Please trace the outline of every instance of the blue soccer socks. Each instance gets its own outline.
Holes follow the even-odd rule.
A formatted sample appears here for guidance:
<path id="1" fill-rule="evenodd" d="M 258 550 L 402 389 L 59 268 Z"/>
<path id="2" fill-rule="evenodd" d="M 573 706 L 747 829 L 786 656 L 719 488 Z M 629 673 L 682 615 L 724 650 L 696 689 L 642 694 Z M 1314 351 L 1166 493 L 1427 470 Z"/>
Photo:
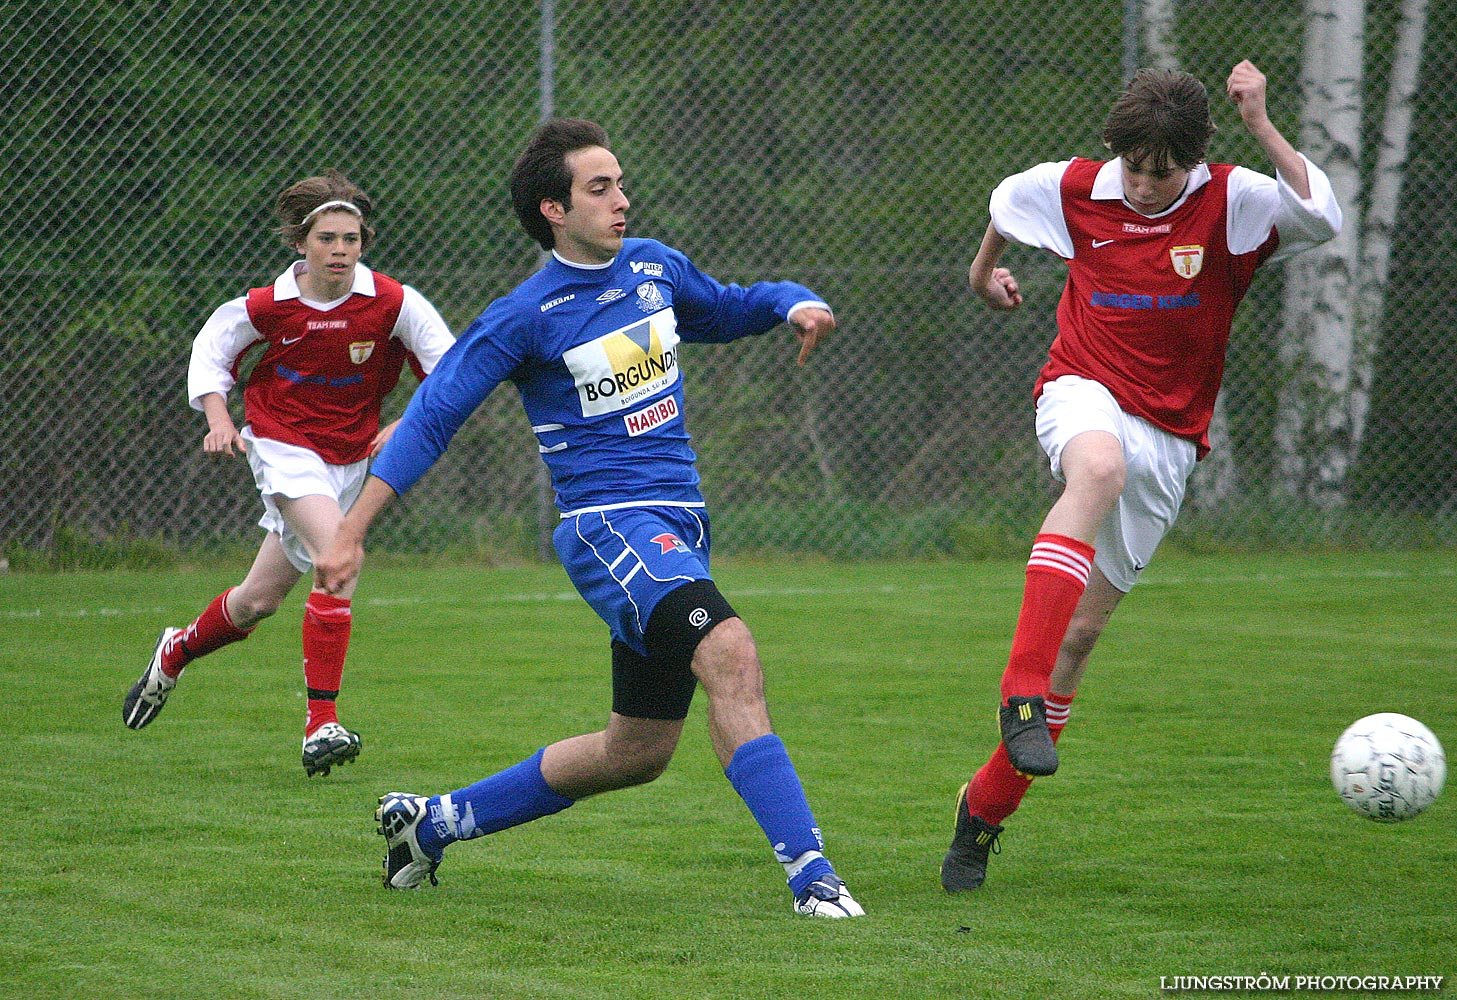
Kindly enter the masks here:
<path id="1" fill-rule="evenodd" d="M 785 866 L 791 890 L 797 895 L 817 879 L 832 872 L 829 862 L 821 856 L 823 842 L 796 771 L 780 738 L 772 733 L 742 744 L 735 753 L 725 774 L 767 836 L 778 861 Z"/>
<path id="2" fill-rule="evenodd" d="M 526 760 L 465 788 L 428 799 L 426 822 L 421 823 L 417 835 L 421 846 L 428 851 L 437 851 L 451 843 L 487 835 L 561 811 L 574 804 L 574 800 L 561 795 L 551 789 L 542 775 L 541 762 L 545 751 L 544 747 Z"/>

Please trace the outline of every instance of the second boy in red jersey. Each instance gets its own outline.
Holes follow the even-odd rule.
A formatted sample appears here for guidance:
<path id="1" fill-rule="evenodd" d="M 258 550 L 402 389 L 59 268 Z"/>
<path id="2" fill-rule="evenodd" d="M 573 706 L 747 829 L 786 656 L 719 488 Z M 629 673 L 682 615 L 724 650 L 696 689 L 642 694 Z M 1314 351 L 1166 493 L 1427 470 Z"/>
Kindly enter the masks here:
<path id="1" fill-rule="evenodd" d="M 1221 381 L 1233 314 L 1259 266 L 1330 239 L 1340 228 L 1341 214 L 1325 174 L 1293 148 L 1267 117 L 1265 76 L 1246 60 L 1229 74 L 1225 91 L 1276 170 L 1273 178 L 1242 167 L 1205 163 L 1206 144 L 1215 130 L 1204 85 L 1185 72 L 1141 70 L 1111 108 L 1102 138 L 1115 159 L 1105 162 L 1079 159 L 1043 164 L 1003 180 L 991 196 L 991 221 L 969 273 L 972 290 L 995 310 L 1015 309 L 1023 300 L 1017 281 L 998 261 L 1009 240 L 1047 250 L 1064 260 L 1069 273 L 1057 311 L 1057 334 L 1035 386 L 1037 436 L 1064 491 L 1042 523 L 1027 564 L 1023 601 L 1001 685 L 1000 746 L 957 796 L 955 835 L 940 872 L 945 890 L 979 888 L 1004 820 L 1018 807 L 1033 777 L 1054 774 L 1059 764 L 1056 745 L 1094 645 L 1119 602 L 1135 583 L 1178 514 L 1194 463 L 1209 451 L 1208 430 Z"/>

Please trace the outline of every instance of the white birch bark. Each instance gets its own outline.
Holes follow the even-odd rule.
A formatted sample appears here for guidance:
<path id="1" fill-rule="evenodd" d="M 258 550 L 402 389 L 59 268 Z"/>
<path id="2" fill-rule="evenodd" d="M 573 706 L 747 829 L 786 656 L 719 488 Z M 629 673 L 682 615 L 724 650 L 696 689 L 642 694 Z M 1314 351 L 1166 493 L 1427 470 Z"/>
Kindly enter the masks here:
<path id="1" fill-rule="evenodd" d="M 1358 287 L 1356 293 L 1356 331 L 1350 411 L 1353 460 L 1362 443 L 1370 401 L 1370 390 L 1384 317 L 1386 283 L 1389 277 L 1392 245 L 1406 172 L 1412 125 L 1412 110 L 1419 79 L 1426 32 L 1428 0 L 1403 0 L 1385 104 L 1382 133 L 1362 228 Z"/>
<path id="2" fill-rule="evenodd" d="M 1168 69 L 1180 69 L 1174 38 L 1176 15 L 1174 0 L 1143 0 L 1141 11 L 1142 44 L 1147 56 L 1144 65 Z"/>
<path id="3" fill-rule="evenodd" d="M 1360 253 L 1360 226 L 1355 216 L 1360 192 L 1361 135 L 1365 0 L 1309 0 L 1301 86 L 1304 102 L 1300 146 L 1330 177 L 1337 199 L 1348 214 L 1348 221 L 1334 241 L 1287 262 L 1284 327 L 1281 358 L 1287 377 L 1282 389 L 1276 428 L 1279 486 L 1287 494 L 1302 496 L 1328 509 L 1343 503 L 1345 479 L 1351 463 L 1352 432 L 1349 403 L 1355 357 L 1355 281 Z"/>

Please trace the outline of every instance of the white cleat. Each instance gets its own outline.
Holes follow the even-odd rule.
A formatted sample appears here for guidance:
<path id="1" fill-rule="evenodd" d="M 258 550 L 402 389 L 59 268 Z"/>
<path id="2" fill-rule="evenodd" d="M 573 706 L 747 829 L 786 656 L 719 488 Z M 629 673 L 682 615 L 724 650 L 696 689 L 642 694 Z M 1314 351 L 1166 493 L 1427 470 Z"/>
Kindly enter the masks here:
<path id="1" fill-rule="evenodd" d="M 795 913 L 826 918 L 841 918 L 863 916 L 865 912 L 862 906 L 851 896 L 845 883 L 832 874 L 812 883 L 803 890 L 794 902 Z"/>

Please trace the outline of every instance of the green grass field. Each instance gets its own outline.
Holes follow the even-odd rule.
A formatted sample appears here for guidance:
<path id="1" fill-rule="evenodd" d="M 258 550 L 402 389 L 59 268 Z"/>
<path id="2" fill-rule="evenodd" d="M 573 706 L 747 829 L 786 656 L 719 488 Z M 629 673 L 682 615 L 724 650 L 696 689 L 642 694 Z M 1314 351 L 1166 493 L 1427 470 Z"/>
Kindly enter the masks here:
<path id="1" fill-rule="evenodd" d="M 728 562 L 719 582 L 757 634 L 769 676 L 771 706 L 827 836 L 828 852 L 870 914 L 860 921 L 815 921 L 791 915 L 781 870 L 709 752 L 701 694 L 677 759 L 656 784 L 586 801 L 554 817 L 448 850 L 437 889 L 384 891 L 371 810 L 384 790 L 449 791 L 516 761 L 546 742 L 601 726 L 609 703 L 605 631 L 554 567 L 491 570 L 368 568 L 359 595 L 342 718 L 366 737 L 359 762 L 307 781 L 297 760 L 303 707 L 298 630 L 302 589 L 252 639 L 192 666 L 161 718 L 142 733 L 123 728 L 119 704 L 164 624 L 181 625 L 244 570 L 0 576 L 0 785 L 9 809 L 0 905 L 0 996 L 40 998 L 481 998 L 1154 997 L 1177 975 L 1440 975 L 1457 976 L 1457 795 L 1451 790 L 1416 820 L 1385 826 L 1357 817 L 1336 799 L 1326 775 L 1332 740 L 1355 717 L 1385 709 L 1414 714 L 1457 749 L 1457 578 L 1448 553 L 1358 556 L 1161 558 L 1119 613 L 1098 652 L 1062 743 L 1062 772 L 1038 782 L 1009 827 L 983 890 L 948 898 L 936 875 L 950 832 L 954 791 L 994 747 L 996 688 L 1021 592 L 1016 562 L 853 565 Z"/>

